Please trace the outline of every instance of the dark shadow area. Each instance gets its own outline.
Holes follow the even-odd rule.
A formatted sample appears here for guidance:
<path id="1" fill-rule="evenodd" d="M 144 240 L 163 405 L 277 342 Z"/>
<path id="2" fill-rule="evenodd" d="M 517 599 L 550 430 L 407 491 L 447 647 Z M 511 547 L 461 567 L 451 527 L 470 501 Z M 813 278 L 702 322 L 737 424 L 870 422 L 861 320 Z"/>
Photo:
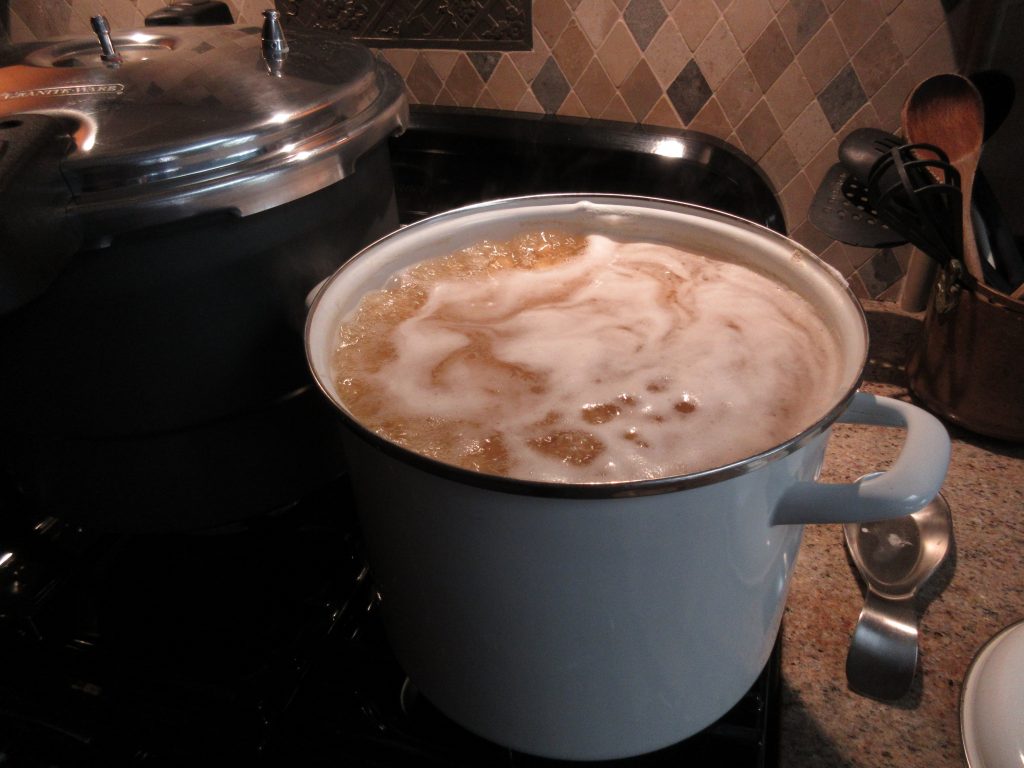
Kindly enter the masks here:
<path id="1" fill-rule="evenodd" d="M 913 316 L 891 312 L 866 310 L 865 315 L 867 319 L 870 341 L 869 355 L 864 373 L 864 381 L 907 387 L 906 363 L 913 346 L 918 343 L 923 325 L 921 319 Z"/>
<path id="2" fill-rule="evenodd" d="M 973 76 L 980 72 L 997 72 L 1019 88 L 1024 81 L 1024 58 L 1020 54 L 1019 34 L 1024 22 L 1024 5 L 1000 0 L 959 0 L 945 3 L 949 28 L 957 53 L 959 72 Z M 984 88 L 992 81 L 982 81 L 980 85 L 986 109 L 987 123 L 1001 120 L 997 130 L 993 131 L 986 125 L 987 138 L 981 160 L 981 170 L 1002 205 L 1004 213 L 1015 236 L 1024 236 L 1024 196 L 1019 195 L 1019 178 L 1024 166 L 1024 145 L 1018 140 L 1024 125 L 1024 101 L 1010 89 Z"/>
<path id="3" fill-rule="evenodd" d="M 945 420 L 943 422 L 949 432 L 951 439 L 958 440 L 975 446 L 987 452 L 1015 459 L 1024 459 L 1024 443 L 1018 443 L 984 436 Z"/>
<path id="4" fill-rule="evenodd" d="M 781 737 L 784 741 L 788 765 L 809 768 L 816 766 L 828 766 L 828 768 L 852 768 L 853 764 L 820 729 L 816 719 L 805 707 L 799 693 L 793 690 L 783 678 L 782 685 L 782 730 Z"/>
<path id="5" fill-rule="evenodd" d="M 10 42 L 10 4 L 9 0 L 0 0 L 0 47 L 2 47 Z"/>

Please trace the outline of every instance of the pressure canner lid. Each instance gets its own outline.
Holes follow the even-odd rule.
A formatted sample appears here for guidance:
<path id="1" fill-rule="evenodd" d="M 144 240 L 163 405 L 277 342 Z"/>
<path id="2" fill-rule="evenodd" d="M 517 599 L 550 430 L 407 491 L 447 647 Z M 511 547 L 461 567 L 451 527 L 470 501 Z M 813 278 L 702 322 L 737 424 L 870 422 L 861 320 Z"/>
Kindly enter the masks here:
<path id="1" fill-rule="evenodd" d="M 102 17 L 93 18 L 94 36 L 65 38 L 10 47 L 0 54 L 0 121 L 25 113 L 39 113 L 57 117 L 66 124 L 74 142 L 61 167 L 80 213 L 112 220 L 128 216 L 151 223 L 228 207 L 245 216 L 314 192 L 356 172 L 360 156 L 406 125 L 408 108 L 401 79 L 387 63 L 360 44 L 307 31 L 283 31 L 276 11 L 267 11 L 264 26 L 154 27 L 110 34 Z"/>

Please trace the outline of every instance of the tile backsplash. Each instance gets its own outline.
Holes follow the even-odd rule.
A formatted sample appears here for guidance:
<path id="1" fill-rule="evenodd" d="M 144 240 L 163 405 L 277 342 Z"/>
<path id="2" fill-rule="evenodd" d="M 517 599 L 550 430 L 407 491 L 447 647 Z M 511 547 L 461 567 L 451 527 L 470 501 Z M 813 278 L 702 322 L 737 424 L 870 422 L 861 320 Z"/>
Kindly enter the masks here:
<path id="1" fill-rule="evenodd" d="M 910 254 L 909 246 L 878 250 L 857 248 L 834 241 L 807 220 L 808 205 L 829 168 L 836 162 L 839 141 L 854 128 L 868 126 L 898 132 L 902 103 L 914 84 L 936 73 L 958 71 L 952 21 L 941 0 L 532 0 L 532 50 L 508 51 L 383 48 L 381 52 L 404 78 L 411 102 L 588 117 L 703 131 L 733 143 L 762 166 L 781 197 L 790 234 L 819 254 L 850 279 L 854 292 L 865 298 L 897 299 Z M 105 12 L 114 29 L 141 26 L 144 16 L 162 5 L 162 0 L 13 0 L 9 8 L 9 35 L 14 42 L 89 30 L 89 16 Z M 258 23 L 270 0 L 228 0 L 238 22 Z"/>

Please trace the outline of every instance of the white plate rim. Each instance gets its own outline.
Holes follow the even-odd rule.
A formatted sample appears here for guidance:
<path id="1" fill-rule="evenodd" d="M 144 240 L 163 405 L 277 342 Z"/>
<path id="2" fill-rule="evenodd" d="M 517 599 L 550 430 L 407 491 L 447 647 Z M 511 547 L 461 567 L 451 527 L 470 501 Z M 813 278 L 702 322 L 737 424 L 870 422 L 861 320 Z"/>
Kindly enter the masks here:
<path id="1" fill-rule="evenodd" d="M 978 670 L 982 668 L 987 658 L 999 643 L 1015 632 L 1024 631 L 1024 617 L 1006 626 L 997 632 L 982 645 L 969 664 L 965 675 L 960 697 L 960 730 L 961 740 L 968 768 L 992 768 L 984 763 L 978 751 L 973 748 L 974 739 L 969 737 L 970 726 L 967 720 L 972 717 L 970 713 L 973 708 L 973 691 L 971 683 L 978 676 Z"/>

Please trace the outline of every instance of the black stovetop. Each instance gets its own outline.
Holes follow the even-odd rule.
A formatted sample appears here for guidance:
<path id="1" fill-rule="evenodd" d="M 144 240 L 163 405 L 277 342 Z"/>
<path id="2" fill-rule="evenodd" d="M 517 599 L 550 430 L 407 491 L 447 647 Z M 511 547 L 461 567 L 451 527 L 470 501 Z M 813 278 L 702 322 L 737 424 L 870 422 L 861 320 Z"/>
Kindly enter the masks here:
<path id="1" fill-rule="evenodd" d="M 412 689 L 384 641 L 346 477 L 273 514 L 216 529 L 154 535 L 120 534 L 79 527 L 35 513 L 11 488 L 0 481 L 0 763 L 13 766 L 161 765 L 203 762 L 377 766 L 538 766 L 567 764 L 518 754 L 474 736 L 448 720 Z M 768 184 L 746 159 L 710 137 L 606 123 L 414 107 L 410 129 L 391 144 L 399 209 L 403 224 L 464 203 L 537 192 L 600 191 L 681 199 L 715 207 L 782 230 L 782 214 Z M 662 766 L 770 766 L 776 762 L 780 647 L 749 693 L 715 725 L 676 746 L 637 758 L 599 765 Z"/>
<path id="2" fill-rule="evenodd" d="M 569 763 L 521 755 L 472 735 L 441 715 L 408 682 L 384 639 L 346 479 L 341 477 L 334 485 L 273 516 L 210 531 L 153 535 L 94 534 L 50 519 L 39 521 L 18 504 L 7 504 L 3 526 L 11 557 L 5 569 L 0 615 L 0 759 L 11 766 L 165 765 L 201 762 L 376 766 L 555 766 Z M 678 745 L 637 758 L 590 765 L 655 766 L 771 766 L 775 762 L 779 674 L 779 648 L 747 695 L 715 725 Z"/>
<path id="3" fill-rule="evenodd" d="M 683 201 L 725 211 L 785 233 L 783 214 L 766 176 L 744 155 L 731 146 L 709 135 L 612 122 L 536 115 L 519 115 L 483 110 L 413 106 L 409 129 L 391 143 L 400 218 L 405 223 L 458 206 L 484 200 L 532 194 L 593 192 L 637 195 Z"/>

